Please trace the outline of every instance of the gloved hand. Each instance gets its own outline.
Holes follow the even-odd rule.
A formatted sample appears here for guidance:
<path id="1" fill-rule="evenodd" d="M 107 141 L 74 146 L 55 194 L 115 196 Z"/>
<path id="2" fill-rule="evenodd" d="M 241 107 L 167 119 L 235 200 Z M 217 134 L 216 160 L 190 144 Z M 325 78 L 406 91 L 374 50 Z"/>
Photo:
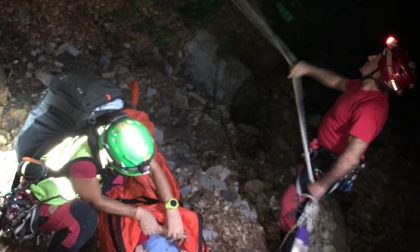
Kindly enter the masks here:
<path id="1" fill-rule="evenodd" d="M 47 175 L 47 171 L 46 167 L 41 164 L 38 164 L 30 161 L 24 160 L 19 163 L 18 170 L 19 175 L 23 177 L 28 181 L 35 181 L 39 180 L 43 178 Z"/>

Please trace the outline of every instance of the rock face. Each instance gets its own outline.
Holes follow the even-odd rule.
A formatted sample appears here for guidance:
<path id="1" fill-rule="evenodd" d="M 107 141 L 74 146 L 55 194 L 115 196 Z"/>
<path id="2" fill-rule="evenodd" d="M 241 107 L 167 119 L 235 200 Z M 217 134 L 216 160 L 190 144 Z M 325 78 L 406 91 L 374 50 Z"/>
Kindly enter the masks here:
<path id="1" fill-rule="evenodd" d="M 343 219 L 342 211 L 336 201 L 331 198 L 321 201 L 319 212 L 315 226 L 314 230 L 310 233 L 311 241 L 310 251 L 327 251 L 331 252 L 346 251 L 346 239 L 344 217 Z"/>
<path id="2" fill-rule="evenodd" d="M 239 61 L 233 57 L 224 59 L 218 55 L 218 46 L 215 36 L 204 30 L 198 30 L 194 38 L 185 45 L 186 58 L 185 63 L 184 74 L 187 80 L 197 89 L 205 92 L 206 95 L 212 98 L 212 100 L 229 104 L 234 94 L 247 78 L 251 77 L 251 72 Z"/>
<path id="3" fill-rule="evenodd" d="M 20 40 L 16 40 L 14 46 L 26 46 L 25 50 L 21 50 L 16 61 L 7 65 L 10 76 L 1 68 L 0 75 L 0 112 L 2 116 L 0 134 L 0 146 L 6 152 L 1 152 L 1 165 L 0 189 L 1 195 L 8 192 L 16 170 L 17 162 L 13 147 L 14 139 L 28 114 L 41 98 L 48 82 L 42 73 L 58 74 L 71 69 L 85 68 L 109 80 L 123 89 L 129 101 L 130 95 L 126 84 L 133 80 L 139 80 L 141 92 L 141 109 L 149 113 L 156 126 L 154 138 L 166 157 L 181 186 L 184 206 L 199 212 L 203 217 L 204 236 L 209 247 L 216 251 L 267 251 L 265 232 L 258 220 L 256 209 L 239 192 L 238 176 L 235 170 L 238 165 L 231 144 L 234 135 L 235 127 L 230 120 L 228 105 L 236 90 L 251 73 L 242 63 L 232 57 L 224 58 L 217 55 L 218 44 L 215 37 L 208 31 L 200 29 L 195 37 L 186 42 L 185 51 L 173 48 L 162 51 L 146 41 L 135 41 L 125 42 L 118 49 L 108 48 L 98 55 L 89 51 L 89 46 L 83 41 L 75 42 L 57 33 L 57 41 L 49 41 L 45 36 L 40 41 L 34 37 L 27 45 Z M 34 245 L 30 243 L 18 246 L 6 243 L 2 249 L 10 249 L 24 250 Z M 78 5 L 74 3 L 67 6 L 55 6 L 57 13 Z M 28 7 L 29 3 L 23 6 L 13 5 L 9 6 L 11 12 Z M 98 251 L 93 240 L 85 251 Z M 42 33 L 42 29 L 35 21 L 32 28 Z M 90 41 L 98 46 L 100 41 Z M 9 45 L 0 44 L 2 49 Z M 21 15 L 29 15 L 25 10 Z M 184 73 L 189 77 L 184 79 Z M 180 66 L 184 66 L 182 73 Z"/>
<path id="4" fill-rule="evenodd" d="M 184 206 L 200 213 L 204 219 L 203 234 L 212 251 L 277 251 L 282 239 L 277 223 L 280 195 L 293 180 L 295 168 L 301 161 L 299 156 L 301 148 L 292 90 L 287 77 L 288 67 L 282 59 L 274 56 L 275 52 L 267 43 L 233 7 L 225 3 L 213 13 L 217 29 L 207 29 L 186 23 L 186 15 L 191 19 L 191 13 L 204 13 L 190 8 L 202 5 L 188 5 L 189 1 L 73 1 L 64 3 L 45 0 L 27 1 L 5 1 L 0 11 L 0 161 L 0 193 L 6 193 L 13 178 L 17 163 L 13 149 L 13 142 L 27 115 L 40 99 L 45 88 L 38 73 L 43 70 L 56 74 L 75 69 L 89 70 L 109 80 L 123 89 L 127 101 L 131 98 L 127 84 L 136 79 L 140 84 L 140 104 L 137 108 L 147 112 L 156 126 L 155 139 L 180 184 Z M 418 234 L 417 206 L 414 199 L 419 192 L 410 188 L 418 182 L 411 172 L 417 168 L 411 161 L 397 154 L 403 141 L 386 130 L 378 144 L 371 147 L 372 152 L 377 152 L 370 160 L 371 165 L 356 182 L 355 193 L 336 197 L 322 205 L 321 215 L 312 236 L 312 251 L 368 251 L 380 249 L 416 251 L 417 244 L 403 235 L 409 233 Z M 314 136 L 322 113 L 313 109 L 308 116 L 310 133 Z M 31 243 L 15 247 L 0 240 L 0 251 L 27 251 L 36 245 Z M 83 251 L 99 251 L 94 240 Z M 224 42 L 226 35 L 234 37 L 227 50 Z M 316 94 L 307 86 L 307 97 Z M 314 108 L 320 104 L 309 103 L 308 108 Z M 234 39 L 236 35 L 240 38 L 241 43 Z M 202 1 L 215 3 L 224 1 Z"/>
<path id="5" fill-rule="evenodd" d="M 8 79 L 4 71 L 0 66 L 0 106 L 2 106 L 6 105 L 9 99 L 10 95 L 9 89 L 8 88 L 6 84 Z"/>

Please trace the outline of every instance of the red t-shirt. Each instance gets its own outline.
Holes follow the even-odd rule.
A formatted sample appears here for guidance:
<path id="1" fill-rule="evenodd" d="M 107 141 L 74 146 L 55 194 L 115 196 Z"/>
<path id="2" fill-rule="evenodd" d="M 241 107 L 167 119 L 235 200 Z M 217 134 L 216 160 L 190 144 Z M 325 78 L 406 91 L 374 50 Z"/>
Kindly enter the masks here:
<path id="1" fill-rule="evenodd" d="M 346 85 L 346 91 L 338 98 L 333 106 L 324 117 L 320 126 L 318 133 L 319 144 L 337 154 L 341 154 L 347 146 L 349 137 L 352 136 L 369 143 L 380 133 L 387 119 L 389 106 L 387 94 L 380 91 L 362 90 L 362 80 L 351 80 Z"/>
<path id="2" fill-rule="evenodd" d="M 92 178 L 96 177 L 97 173 L 96 167 L 94 163 L 92 161 L 86 160 L 80 160 L 74 162 L 69 165 L 68 169 L 70 178 L 82 179 L 85 178 Z"/>
<path id="3" fill-rule="evenodd" d="M 82 179 L 96 178 L 97 172 L 96 166 L 95 165 L 92 161 L 86 160 L 77 160 L 79 161 L 75 161 L 69 165 L 68 170 L 69 178 Z M 124 176 L 120 174 L 113 179 L 112 185 L 119 185 L 123 184 L 124 180 Z"/>

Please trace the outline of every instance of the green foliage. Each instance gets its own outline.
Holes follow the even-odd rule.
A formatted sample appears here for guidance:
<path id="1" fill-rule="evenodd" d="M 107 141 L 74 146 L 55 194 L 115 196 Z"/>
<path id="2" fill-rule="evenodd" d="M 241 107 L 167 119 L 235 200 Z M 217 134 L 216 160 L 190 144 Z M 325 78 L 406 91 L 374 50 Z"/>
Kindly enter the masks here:
<path id="1" fill-rule="evenodd" d="M 132 0 L 132 2 L 135 6 L 140 7 L 144 6 L 148 6 L 152 5 L 154 1 L 152 0 Z"/>
<path id="2" fill-rule="evenodd" d="M 139 7 L 146 7 L 154 5 L 155 6 L 161 5 L 165 3 L 166 2 L 170 2 L 172 1 L 176 2 L 173 0 L 131 0 L 134 6 Z"/>
<path id="3" fill-rule="evenodd" d="M 155 45 L 159 47 L 159 48 L 163 48 L 175 43 L 179 42 L 180 38 L 178 36 L 175 31 L 165 24 L 158 18 L 150 18 L 145 21 L 141 23 L 138 23 L 133 26 L 133 29 L 143 32 L 147 32 L 151 37 Z"/>
<path id="4" fill-rule="evenodd" d="M 132 4 L 137 7 L 146 7 L 154 5 L 156 5 L 161 1 L 159 0 L 131 0 Z"/>
<path id="5" fill-rule="evenodd" d="M 170 28 L 168 27 L 155 27 L 155 29 L 151 30 L 150 34 L 156 46 L 161 47 L 166 47 L 175 42 L 177 42 L 180 40 L 176 33 Z"/>
<path id="6" fill-rule="evenodd" d="M 178 12 L 180 15 L 187 23 L 201 27 L 208 26 L 216 17 L 222 5 L 230 1 L 216 0 L 188 0 L 183 4 L 178 7 Z"/>
<path id="7" fill-rule="evenodd" d="M 140 17 L 140 15 L 138 11 L 135 7 L 126 7 L 117 10 L 113 12 L 113 17 L 118 21 L 124 21 L 136 19 Z"/>

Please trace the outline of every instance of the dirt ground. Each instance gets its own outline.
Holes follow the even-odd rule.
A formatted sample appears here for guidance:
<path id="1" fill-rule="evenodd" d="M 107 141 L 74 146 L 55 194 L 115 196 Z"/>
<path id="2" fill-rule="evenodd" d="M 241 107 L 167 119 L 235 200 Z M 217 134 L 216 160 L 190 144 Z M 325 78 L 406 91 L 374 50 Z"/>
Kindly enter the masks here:
<path id="1" fill-rule="evenodd" d="M 24 117 L 44 87 L 33 79 L 31 69 L 47 68 L 55 73 L 74 67 L 86 68 L 116 75 L 125 71 L 123 62 L 113 62 L 107 65 L 106 58 L 126 59 L 128 47 L 133 54 L 128 56 L 134 61 L 129 72 L 137 73 L 134 77 L 154 83 L 147 86 L 162 90 L 154 98 L 154 104 L 144 104 L 146 109 L 158 109 L 169 103 L 173 106 L 172 117 L 165 120 L 174 127 L 166 127 L 167 131 L 177 133 L 176 137 L 169 139 L 166 150 L 169 154 L 174 142 L 179 147 L 191 144 L 199 157 L 197 167 L 205 168 L 222 163 L 227 165 L 235 176 L 232 183 L 236 185 L 241 196 L 254 206 L 258 214 L 258 222 L 264 229 L 264 237 L 256 236 L 254 244 L 264 240 L 268 251 L 277 251 L 282 238 L 277 225 L 278 200 L 282 192 L 292 179 L 294 166 L 299 162 L 301 149 L 292 91 L 285 77 L 289 68 L 274 50 L 228 2 L 207 0 L 199 1 L 132 0 L 73 1 L 24 0 L 20 1 L 2 1 L 0 12 L 0 65 L 10 77 L 7 81 L 8 96 L 6 104 L 1 104 L 2 126 L 6 136 L 1 148 L 10 151 L 13 147 L 13 139 L 22 120 L 6 120 L 5 114 L 9 114 L 11 103 L 14 107 L 25 108 L 24 112 L 14 111 L 15 118 Z M 392 112 L 390 121 L 384 131 L 368 152 L 368 167 L 359 177 L 351 194 L 340 194 L 333 197 L 342 213 L 345 225 L 346 246 L 348 251 L 419 251 L 417 236 L 420 232 L 420 211 L 416 203 L 420 190 L 417 182 L 419 177 L 417 150 L 410 142 L 410 135 L 404 130 L 417 124 L 416 114 Z M 195 115 L 181 110 L 183 100 L 175 92 L 188 90 L 188 79 L 183 77 L 181 58 L 185 44 L 193 38 L 196 30 L 203 28 L 213 32 L 218 38 L 220 55 L 234 55 L 251 68 L 255 79 L 251 84 L 244 84 L 236 93 L 228 110 L 231 114 L 229 120 L 215 112 L 217 105 L 205 105 L 205 114 L 197 127 L 180 127 L 176 122 L 189 119 Z M 310 134 L 315 135 L 317 122 L 337 94 L 308 86 L 306 101 Z M 234 242 L 235 233 L 218 238 L 216 251 L 238 251 L 231 247 L 250 237 L 238 236 Z M 33 242 L 22 246 L 4 246 L 0 251 L 34 251 Z M 240 216 L 229 216 L 207 213 L 208 223 L 212 226 L 211 219 L 229 218 L 236 224 L 242 221 Z M 212 127 L 201 122 L 214 117 L 221 118 L 224 127 Z M 412 100 L 402 102 L 397 99 L 395 103 L 397 109 L 414 106 Z M 230 123 L 241 129 L 233 138 L 227 137 Z M 96 241 L 92 240 L 83 251 L 98 251 Z M 68 54 L 73 47 L 81 54 L 76 57 Z M 117 84 L 126 83 L 127 79 L 115 77 Z M 144 89 L 141 99 L 147 99 L 148 89 Z M 345 53 L 334 48 L 331 53 L 346 55 Z M 256 190 L 259 181 L 264 181 L 260 191 Z M 319 58 L 322 63 L 326 55 L 325 51 Z M 311 40 L 311 33 L 301 40 Z M 58 55 L 45 59 L 41 55 Z M 222 131 L 222 137 L 212 137 Z M 45 251 L 45 247 L 37 247 L 38 251 Z M 188 135 L 185 141 L 176 140 Z M 61 46 L 66 53 L 59 53 Z M 179 160 L 188 160 L 183 155 Z M 248 229 L 256 228 L 249 224 Z M 213 97 L 204 97 L 210 101 Z"/>

